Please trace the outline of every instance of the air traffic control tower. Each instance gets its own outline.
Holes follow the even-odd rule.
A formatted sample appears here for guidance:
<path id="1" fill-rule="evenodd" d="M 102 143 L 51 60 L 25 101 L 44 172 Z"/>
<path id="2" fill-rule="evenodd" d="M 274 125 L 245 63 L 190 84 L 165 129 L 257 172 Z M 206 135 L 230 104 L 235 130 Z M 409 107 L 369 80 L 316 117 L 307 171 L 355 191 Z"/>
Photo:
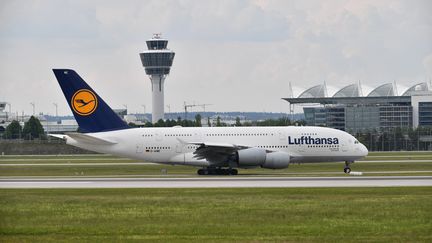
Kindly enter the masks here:
<path id="1" fill-rule="evenodd" d="M 151 81 L 152 89 L 152 123 L 156 123 L 159 119 L 164 119 L 164 82 L 166 77 L 169 73 L 172 65 L 175 53 L 167 48 L 168 40 L 161 38 L 161 34 L 154 34 L 152 39 L 147 40 L 146 43 L 149 50 L 140 53 L 140 57 L 146 73 L 149 77 Z"/>

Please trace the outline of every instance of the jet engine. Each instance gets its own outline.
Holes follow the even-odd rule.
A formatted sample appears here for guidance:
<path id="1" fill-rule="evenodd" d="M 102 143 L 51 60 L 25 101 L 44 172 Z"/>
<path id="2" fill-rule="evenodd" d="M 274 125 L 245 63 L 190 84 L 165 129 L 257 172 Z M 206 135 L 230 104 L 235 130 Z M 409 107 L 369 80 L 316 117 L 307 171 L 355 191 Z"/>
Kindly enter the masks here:
<path id="1" fill-rule="evenodd" d="M 288 153 L 282 152 L 274 152 L 270 153 L 267 153 L 266 159 L 264 164 L 262 166 L 263 168 L 274 169 L 281 169 L 286 168 L 289 166 L 290 160 L 290 156 Z"/>
<path id="2" fill-rule="evenodd" d="M 239 167 L 251 167 L 258 166 L 263 165 L 266 159 L 266 151 L 265 149 L 257 148 L 247 148 L 249 149 L 238 150 L 236 154 L 236 159 Z"/>
<path id="3" fill-rule="evenodd" d="M 253 167 L 260 166 L 264 168 L 275 169 L 281 169 L 289 167 L 290 158 L 290 154 L 283 152 L 275 152 L 267 153 L 265 149 L 259 148 L 247 148 L 249 149 L 238 150 L 236 153 L 236 162 L 238 163 L 238 167 L 243 168 Z"/>

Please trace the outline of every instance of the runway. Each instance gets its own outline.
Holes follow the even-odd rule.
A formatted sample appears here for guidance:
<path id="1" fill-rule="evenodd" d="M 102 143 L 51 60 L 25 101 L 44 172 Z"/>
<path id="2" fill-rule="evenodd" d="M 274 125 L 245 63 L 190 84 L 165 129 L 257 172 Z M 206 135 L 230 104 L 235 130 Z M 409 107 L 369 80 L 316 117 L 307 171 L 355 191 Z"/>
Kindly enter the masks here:
<path id="1" fill-rule="evenodd" d="M 239 177 L 203 177 L 181 178 L 66 178 L 1 178 L 0 181 L 0 188 L 264 188 L 297 187 L 301 188 L 310 187 L 385 187 L 408 186 L 432 186 L 432 176 L 361 176 L 357 177 L 353 176 L 339 177 Z"/>

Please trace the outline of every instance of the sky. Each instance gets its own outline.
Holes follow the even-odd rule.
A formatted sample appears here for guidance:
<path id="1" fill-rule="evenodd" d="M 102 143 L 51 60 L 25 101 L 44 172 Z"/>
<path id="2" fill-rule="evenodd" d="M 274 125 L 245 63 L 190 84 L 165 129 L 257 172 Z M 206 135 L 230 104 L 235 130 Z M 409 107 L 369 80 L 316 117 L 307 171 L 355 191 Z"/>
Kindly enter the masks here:
<path id="1" fill-rule="evenodd" d="M 140 61 L 139 53 L 147 49 L 145 42 L 155 33 L 162 33 L 162 37 L 169 40 L 168 47 L 176 53 L 171 71 L 165 82 L 165 104 L 170 106 L 171 112 L 182 112 L 184 103 L 213 104 L 205 109 L 211 111 L 246 111 L 289 112 L 288 103 L 280 98 L 289 96 L 289 82 L 293 88 L 294 96 L 298 96 L 306 88 L 326 82 L 330 96 L 339 88 L 360 81 L 364 94 L 383 83 L 397 82 L 399 94 L 414 84 L 432 79 L 432 0 L 325 0 L 253 0 L 206 0 L 126 0 L 122 1 L 106 0 L 97 1 L 33 0 L 0 0 L 0 101 L 10 102 L 12 112 L 32 114 L 31 102 L 35 104 L 36 113 L 55 114 L 54 102 L 58 104 L 58 115 L 68 115 L 72 114 L 52 72 L 52 68 L 70 68 L 76 70 L 103 99 L 113 108 L 128 108 L 129 112 L 143 112 L 143 104 L 151 113 L 151 86 Z"/>

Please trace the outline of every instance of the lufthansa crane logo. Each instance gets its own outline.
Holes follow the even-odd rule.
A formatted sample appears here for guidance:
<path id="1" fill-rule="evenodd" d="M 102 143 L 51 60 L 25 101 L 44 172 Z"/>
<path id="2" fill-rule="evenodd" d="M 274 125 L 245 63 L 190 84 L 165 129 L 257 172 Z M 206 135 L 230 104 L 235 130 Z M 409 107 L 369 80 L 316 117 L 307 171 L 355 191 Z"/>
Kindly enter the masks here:
<path id="1" fill-rule="evenodd" d="M 83 89 L 76 91 L 72 98 L 71 103 L 71 105 L 74 111 L 78 114 L 82 116 L 87 116 L 92 114 L 96 109 L 98 105 L 98 103 L 96 95 L 91 91 L 87 89 Z"/>

